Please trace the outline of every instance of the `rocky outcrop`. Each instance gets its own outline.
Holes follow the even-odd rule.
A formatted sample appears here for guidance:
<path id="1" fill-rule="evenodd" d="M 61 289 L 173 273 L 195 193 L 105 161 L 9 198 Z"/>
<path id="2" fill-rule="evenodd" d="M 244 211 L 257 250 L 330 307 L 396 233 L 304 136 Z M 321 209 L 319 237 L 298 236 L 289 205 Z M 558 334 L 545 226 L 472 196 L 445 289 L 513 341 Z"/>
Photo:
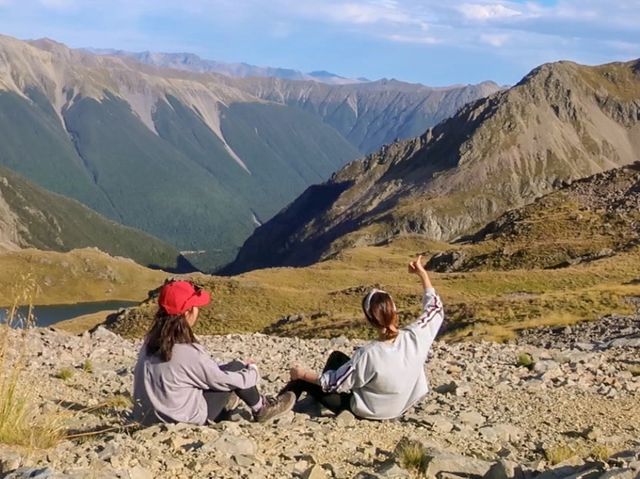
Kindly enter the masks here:
<path id="1" fill-rule="evenodd" d="M 382 422 L 357 420 L 347 412 L 336 418 L 304 399 L 294 412 L 272 423 L 259 424 L 248 421 L 249 413 L 241 406 L 228 421 L 208 426 L 160 425 L 142 429 L 131 426 L 126 398 L 131 391 L 132 369 L 140 342 L 131 342 L 99 327 L 94 333 L 74 336 L 51 330 L 32 330 L 25 339 L 27 374 L 38 381 L 30 383 L 35 404 L 43 410 L 66 410 L 69 431 L 75 436 L 48 450 L 24 455 L 21 450 L 0 446 L 1 472 L 12 478 L 151 477 L 367 477 L 407 477 L 422 469 L 428 477 L 441 479 L 463 477 L 495 479 L 589 477 L 597 478 L 632 477 L 638 474 L 640 376 L 636 345 L 603 341 L 591 334 L 581 339 L 600 344 L 590 350 L 561 340 L 570 338 L 572 333 L 561 331 L 543 348 L 533 335 L 513 344 L 436 342 L 427 368 L 433 391 L 399 420 Z M 259 388 L 273 394 L 286 382 L 287 366 L 295 362 L 319 369 L 330 351 L 338 348 L 348 353 L 362 343 L 344 338 L 329 340 L 304 340 L 255 334 L 202 337 L 200 342 L 220 361 L 249 357 L 256 358 L 263 378 Z M 518 364 L 517 357 L 525 351 L 534 359 L 528 367 Z M 64 367 L 73 374 L 57 374 Z M 15 331 L 12 344 L 20 344 Z"/>
<path id="2" fill-rule="evenodd" d="M 573 182 L 539 199 L 527 206 L 509 211 L 487 225 L 474 235 L 465 238 L 456 249 L 436 254 L 427 262 L 430 268 L 439 272 L 455 272 L 482 269 L 551 268 L 560 268 L 602 259 L 633 248 L 640 243 L 640 161 L 626 167 L 612 170 Z"/>
<path id="3" fill-rule="evenodd" d="M 636 101 L 640 98 L 640 79 L 634 62 L 588 67 L 568 62 L 542 65 L 530 73 L 515 87 L 467 105 L 453 117 L 444 121 L 417 139 L 393 144 L 366 158 L 352 163 L 335 174 L 329 182 L 310 189 L 269 222 L 262 225 L 246 242 L 229 271 L 237 272 L 260 267 L 309 264 L 355 245 L 380 243 L 408 233 L 420 234 L 432 239 L 448 241 L 478 229 L 507 210 L 525 205 L 571 181 L 635 162 L 640 154 L 640 112 Z M 295 218 L 300 211 L 320 205 L 313 217 Z"/>

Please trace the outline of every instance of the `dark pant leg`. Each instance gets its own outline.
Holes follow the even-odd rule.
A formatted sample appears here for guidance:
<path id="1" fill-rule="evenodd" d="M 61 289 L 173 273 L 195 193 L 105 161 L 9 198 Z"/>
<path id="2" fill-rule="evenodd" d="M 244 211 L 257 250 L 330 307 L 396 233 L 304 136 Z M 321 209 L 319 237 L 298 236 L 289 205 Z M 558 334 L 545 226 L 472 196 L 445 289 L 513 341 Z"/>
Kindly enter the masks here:
<path id="1" fill-rule="evenodd" d="M 323 369 L 323 373 L 329 370 L 337 370 L 343 365 L 350 360 L 350 357 L 344 353 L 340 351 L 333 351 L 330 355 Z"/>
<path id="2" fill-rule="evenodd" d="M 289 382 L 281 392 L 292 391 L 298 399 L 302 393 L 306 392 L 317 401 L 321 403 L 322 405 L 336 414 L 344 410 L 350 410 L 350 405 L 351 393 L 327 393 L 323 391 L 320 385 L 301 380 L 297 380 Z M 341 366 L 350 360 L 349 356 L 339 351 L 333 351 L 327 360 L 323 372 L 330 370 L 337 370 Z"/>
<path id="3" fill-rule="evenodd" d="M 251 387 L 246 389 L 237 389 L 233 391 L 242 401 L 250 407 L 255 406 L 261 400 L 261 396 L 256 386 Z M 245 364 L 237 360 L 221 366 L 221 370 L 236 372 L 246 368 Z"/>
<path id="4" fill-rule="evenodd" d="M 207 403 L 208 413 L 208 420 L 215 421 L 219 420 L 225 411 L 225 407 L 231 395 L 235 394 L 250 407 L 254 406 L 260 401 L 261 397 L 256 387 L 255 386 L 245 389 L 238 389 L 231 391 L 220 391 L 212 390 L 204 391 L 203 395 Z M 241 361 L 234 361 L 220 367 L 222 370 L 238 372 L 246 367 Z"/>
<path id="5" fill-rule="evenodd" d="M 218 421 L 225 411 L 225 407 L 230 397 L 233 392 L 229 391 L 219 391 L 210 390 L 202 392 L 207 405 L 207 419 L 210 421 Z"/>

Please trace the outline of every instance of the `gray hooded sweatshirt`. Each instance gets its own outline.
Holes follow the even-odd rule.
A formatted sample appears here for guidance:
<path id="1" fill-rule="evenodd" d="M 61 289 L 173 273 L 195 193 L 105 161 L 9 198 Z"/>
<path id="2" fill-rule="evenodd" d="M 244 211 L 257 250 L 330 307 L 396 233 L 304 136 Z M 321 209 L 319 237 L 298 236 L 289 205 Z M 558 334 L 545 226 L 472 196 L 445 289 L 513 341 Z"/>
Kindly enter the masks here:
<path id="1" fill-rule="evenodd" d="M 158 355 L 149 356 L 146 352 L 146 343 L 143 343 L 134 371 L 133 393 L 134 403 L 133 415 L 135 419 L 145 425 L 161 422 L 182 422 L 203 425 L 207 418 L 207 405 L 203 395 L 205 390 L 229 391 L 237 389 L 246 389 L 256 385 L 259 379 L 259 372 L 253 364 L 238 372 L 224 371 L 220 367 L 199 344 L 174 344 L 171 361 L 162 361 Z"/>
<path id="2" fill-rule="evenodd" d="M 393 342 L 374 341 L 356 350 L 351 360 L 336 370 L 323 373 L 320 379 L 321 386 L 325 392 L 352 392 L 351 411 L 359 417 L 371 419 L 387 419 L 396 418 L 426 395 L 429 388 L 424 366 L 433 342 L 439 330 L 444 318 L 442 302 L 433 288 L 427 288 L 424 294 L 421 314 L 415 322 L 400 330 L 398 335 Z"/>

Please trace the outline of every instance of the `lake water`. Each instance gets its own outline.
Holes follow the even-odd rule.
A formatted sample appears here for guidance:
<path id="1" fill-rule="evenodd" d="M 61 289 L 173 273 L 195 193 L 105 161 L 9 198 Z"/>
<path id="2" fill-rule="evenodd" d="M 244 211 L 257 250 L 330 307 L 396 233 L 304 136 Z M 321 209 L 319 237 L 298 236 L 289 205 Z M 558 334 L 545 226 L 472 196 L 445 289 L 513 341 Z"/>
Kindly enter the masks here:
<path id="1" fill-rule="evenodd" d="M 34 306 L 33 311 L 36 321 L 36 326 L 41 327 L 46 327 L 61 321 L 67 320 L 78 316 L 95 313 L 100 311 L 113 310 L 129 307 L 139 304 L 138 302 L 126 301 L 104 301 L 100 302 L 90 302 L 60 305 L 52 305 Z M 8 313 L 7 307 L 0 307 L 0 322 L 4 322 Z M 24 307 L 19 309 L 18 318 L 23 318 L 27 315 L 28 309 Z"/>

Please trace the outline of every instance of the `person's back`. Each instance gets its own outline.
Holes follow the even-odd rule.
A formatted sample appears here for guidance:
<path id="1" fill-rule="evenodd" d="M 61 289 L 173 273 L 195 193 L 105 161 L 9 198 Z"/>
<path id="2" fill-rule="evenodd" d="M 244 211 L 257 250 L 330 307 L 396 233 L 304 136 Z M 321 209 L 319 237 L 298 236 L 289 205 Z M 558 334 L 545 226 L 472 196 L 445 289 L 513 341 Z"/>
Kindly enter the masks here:
<path id="1" fill-rule="evenodd" d="M 434 290 L 430 288 L 425 291 L 423 302 L 423 314 L 413 324 L 399 330 L 398 335 L 393 341 L 375 341 L 368 344 L 354 354 L 353 361 L 357 368 L 364 368 L 364 377 L 369 379 L 362 386 L 353 388 L 352 410 L 361 417 L 380 419 L 396 418 L 428 393 L 429 387 L 424 367 L 429 351 L 443 320 L 442 305 Z"/>
<path id="2" fill-rule="evenodd" d="M 290 369 L 291 381 L 282 391 L 293 391 L 297 399 L 304 392 L 311 395 L 336 414 L 345 409 L 351 410 L 358 417 L 370 419 L 387 419 L 396 418 L 426 395 L 429 389 L 424 367 L 431 346 L 443 322 L 444 314 L 441 300 L 435 292 L 420 257 L 409 263 L 409 271 L 420 276 L 424 292 L 421 315 L 413 324 L 398 330 L 398 316 L 395 304 L 388 293 L 374 288 L 363 299 L 362 307 L 366 319 L 378 332 L 378 339 L 356 350 L 351 358 L 338 350 L 331 353 L 321 375 L 297 365 Z"/>
<path id="3" fill-rule="evenodd" d="M 145 424 L 161 421 L 171 421 L 202 424 L 208 419 L 208 408 L 203 392 L 210 389 L 227 390 L 233 388 L 246 389 L 256 384 L 258 377 L 257 369 L 246 368 L 231 374 L 221 370 L 217 363 L 213 361 L 200 344 L 173 344 L 171 360 L 165 362 L 159 355 L 148 355 L 144 346 L 134 372 L 134 396 L 140 399 L 134 408 L 134 418 Z"/>
<path id="4" fill-rule="evenodd" d="M 217 421 L 225 417 L 228 404 L 233 403 L 236 396 L 250 407 L 256 420 L 262 422 L 273 418 L 291 409 L 296 398 L 293 394 L 274 399 L 261 395 L 257 388 L 259 373 L 252 361 L 235 361 L 219 365 L 197 341 L 191 328 L 198 319 L 199 307 L 210 303 L 210 294 L 185 281 L 169 281 L 161 290 L 158 301 L 158 309 L 154 322 L 143 343 L 134 371 L 133 392 L 134 404 L 133 417 L 144 425 L 160 422 L 182 422 L 201 425 L 209 421 Z"/>

